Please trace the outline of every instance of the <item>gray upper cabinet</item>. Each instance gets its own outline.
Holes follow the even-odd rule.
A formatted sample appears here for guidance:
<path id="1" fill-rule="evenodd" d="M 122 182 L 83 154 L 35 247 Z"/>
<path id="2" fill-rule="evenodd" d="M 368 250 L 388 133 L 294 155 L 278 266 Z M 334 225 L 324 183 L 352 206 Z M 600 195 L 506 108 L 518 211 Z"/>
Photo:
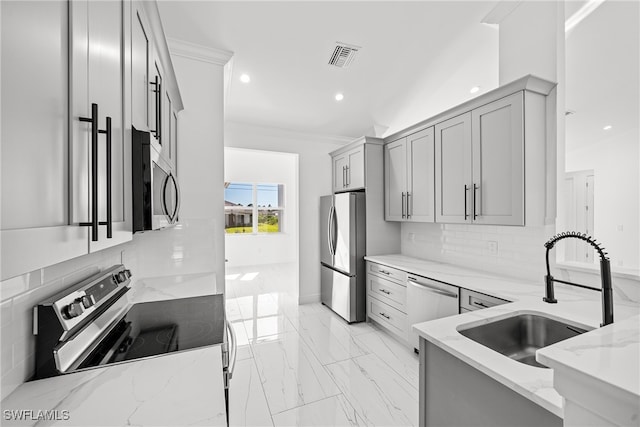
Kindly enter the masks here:
<path id="1" fill-rule="evenodd" d="M 471 113 L 466 113 L 437 124 L 435 128 L 435 180 L 436 212 L 435 217 L 437 222 L 460 223 L 471 221 L 472 187 L 472 168 Z"/>
<path id="2" fill-rule="evenodd" d="M 555 107 L 556 95 L 554 83 L 528 75 L 387 137 L 385 149 L 385 219 L 389 221 L 434 221 L 440 223 L 462 223 L 496 225 L 543 225 L 553 223 L 555 216 L 555 169 L 548 167 L 556 162 Z M 432 205 L 429 193 L 435 185 Z M 428 148 L 430 137 L 435 149 Z M 433 208 L 436 218 L 430 217 Z M 436 173 L 431 182 L 432 169 Z"/>
<path id="3" fill-rule="evenodd" d="M 406 196 L 407 170 L 407 156 L 406 137 L 400 140 L 391 142 L 384 146 L 385 190 L 385 219 L 388 221 L 401 221 L 405 219 Z"/>
<path id="4" fill-rule="evenodd" d="M 519 92 L 435 125 L 436 157 L 436 221 L 452 223 L 471 223 L 501 225 L 524 225 L 524 174 L 523 93 Z"/>
<path id="5" fill-rule="evenodd" d="M 366 183 L 365 178 L 365 150 L 364 145 L 360 145 L 350 150 L 332 156 L 333 170 L 333 192 L 341 192 L 361 189 L 365 188 Z"/>
<path id="6" fill-rule="evenodd" d="M 474 202 L 473 222 L 480 224 L 524 225 L 524 153 L 523 92 L 519 92 L 476 109 L 472 110 L 473 182 L 474 188 L 473 193 Z"/>
<path id="7" fill-rule="evenodd" d="M 385 145 L 385 220 L 393 221 L 434 222 L 434 129 L 431 127 Z"/>

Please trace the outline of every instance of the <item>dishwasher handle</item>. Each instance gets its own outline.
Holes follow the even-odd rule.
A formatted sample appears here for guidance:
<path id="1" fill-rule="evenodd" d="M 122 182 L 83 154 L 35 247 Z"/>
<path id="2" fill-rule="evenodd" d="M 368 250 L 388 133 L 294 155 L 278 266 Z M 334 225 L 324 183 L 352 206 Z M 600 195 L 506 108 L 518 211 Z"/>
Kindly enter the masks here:
<path id="1" fill-rule="evenodd" d="M 428 291 L 444 296 L 457 299 L 459 298 L 458 292 L 451 292 L 440 288 L 440 287 L 427 283 L 421 282 L 417 279 L 413 277 L 408 277 L 408 283 L 411 284 L 425 288 L 427 288 Z"/>

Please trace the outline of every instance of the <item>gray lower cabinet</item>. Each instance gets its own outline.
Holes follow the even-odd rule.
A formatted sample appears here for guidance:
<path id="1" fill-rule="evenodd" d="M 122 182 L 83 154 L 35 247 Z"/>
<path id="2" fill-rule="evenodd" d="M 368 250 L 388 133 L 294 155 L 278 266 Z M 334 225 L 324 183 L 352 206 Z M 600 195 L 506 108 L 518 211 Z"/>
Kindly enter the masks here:
<path id="1" fill-rule="evenodd" d="M 375 263 L 367 262 L 367 317 L 375 322 L 404 341 L 408 341 L 408 335 L 409 327 L 406 306 L 406 272 L 396 269 Z"/>
<path id="2" fill-rule="evenodd" d="M 419 404 L 419 426 L 453 427 L 500 426 L 510 427 L 527 426 L 563 426 L 563 420 L 540 406 L 498 382 L 471 366 L 421 337 L 420 341 Z"/>

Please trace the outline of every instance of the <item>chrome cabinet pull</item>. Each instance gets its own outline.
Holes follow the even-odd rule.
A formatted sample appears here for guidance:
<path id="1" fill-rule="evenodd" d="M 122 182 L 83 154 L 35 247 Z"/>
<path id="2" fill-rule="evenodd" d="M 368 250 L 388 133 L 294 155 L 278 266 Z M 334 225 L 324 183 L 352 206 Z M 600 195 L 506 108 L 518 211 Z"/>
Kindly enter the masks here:
<path id="1" fill-rule="evenodd" d="M 345 166 L 346 174 L 345 173 L 346 179 L 346 187 L 349 187 L 350 185 L 350 168 L 347 164 L 347 166 Z"/>
<path id="2" fill-rule="evenodd" d="M 392 293 L 384 289 L 379 289 L 379 291 L 388 295 L 389 295 L 391 294 Z"/>
<path id="3" fill-rule="evenodd" d="M 390 275 L 391 273 L 385 270 L 379 270 L 379 272 L 386 275 Z"/>
<path id="4" fill-rule="evenodd" d="M 408 192 L 406 194 L 406 199 L 407 209 L 406 207 L 407 215 L 407 219 L 408 219 L 412 216 L 413 208 L 413 203 L 411 198 L 410 200 L 411 194 L 412 193 Z M 411 199 L 411 204 L 410 202 Z"/>
<path id="5" fill-rule="evenodd" d="M 385 318 L 389 320 L 390 318 L 391 317 L 382 312 L 379 312 L 380 315 Z"/>
<path id="6" fill-rule="evenodd" d="M 485 304 L 481 302 L 475 301 L 473 301 L 472 304 L 485 308 L 489 308 L 490 306 Z"/>

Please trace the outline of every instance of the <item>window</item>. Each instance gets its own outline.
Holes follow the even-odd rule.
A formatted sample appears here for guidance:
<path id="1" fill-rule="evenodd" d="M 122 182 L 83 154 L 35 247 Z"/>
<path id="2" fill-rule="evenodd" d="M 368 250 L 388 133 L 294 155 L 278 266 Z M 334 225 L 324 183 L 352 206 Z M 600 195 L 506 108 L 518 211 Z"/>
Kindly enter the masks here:
<path id="1" fill-rule="evenodd" d="M 277 233 L 282 231 L 282 222 L 284 207 L 284 186 L 280 184 L 248 183 L 240 183 L 226 182 L 225 187 L 225 232 L 231 234 Z"/>

